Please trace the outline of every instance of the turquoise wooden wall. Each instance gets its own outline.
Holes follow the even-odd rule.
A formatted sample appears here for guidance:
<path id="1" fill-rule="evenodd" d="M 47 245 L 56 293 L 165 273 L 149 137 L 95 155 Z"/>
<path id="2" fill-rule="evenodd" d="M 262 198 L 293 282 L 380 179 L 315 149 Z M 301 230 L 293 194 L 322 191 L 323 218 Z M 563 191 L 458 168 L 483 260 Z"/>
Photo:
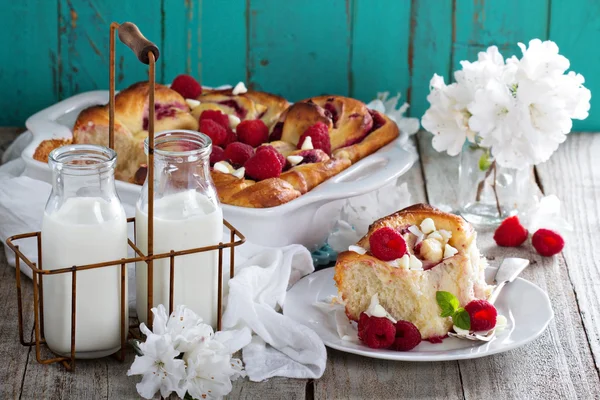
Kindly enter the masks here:
<path id="1" fill-rule="evenodd" d="M 0 125 L 22 125 L 30 114 L 59 100 L 83 91 L 108 88 L 108 26 L 111 21 L 134 21 L 146 36 L 157 43 L 162 51 L 158 72 L 160 81 L 169 82 L 177 75 L 185 72 L 200 78 L 206 86 L 245 81 L 255 88 L 279 93 L 293 100 L 322 93 L 337 93 L 369 100 L 379 91 L 401 91 L 411 104 L 411 116 L 421 116 L 427 106 L 428 83 L 434 71 L 448 78 L 461 59 L 475 59 L 478 52 L 493 44 L 498 45 L 506 57 L 518 52 L 517 41 L 528 42 L 531 38 L 553 39 L 572 62 L 572 69 L 583 74 L 592 93 L 600 92 L 600 79 L 594 73 L 600 64 L 600 0 L 206 0 L 0 0 L 4 37 L 0 65 Z M 140 65 L 128 49 L 118 46 L 118 88 L 145 78 L 146 69 Z M 591 117 L 575 125 L 578 130 L 600 130 L 600 112 L 592 104 Z"/>

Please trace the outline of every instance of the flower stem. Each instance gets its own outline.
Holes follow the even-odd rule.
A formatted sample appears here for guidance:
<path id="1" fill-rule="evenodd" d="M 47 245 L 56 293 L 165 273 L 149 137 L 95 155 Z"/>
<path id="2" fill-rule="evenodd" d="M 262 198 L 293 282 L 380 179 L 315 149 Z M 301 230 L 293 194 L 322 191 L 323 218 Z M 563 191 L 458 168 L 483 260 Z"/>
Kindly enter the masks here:
<path id="1" fill-rule="evenodd" d="M 475 201 L 477 202 L 481 201 L 482 194 L 485 187 L 485 182 L 493 172 L 493 179 L 492 188 L 495 198 L 496 205 L 499 217 L 503 216 L 502 215 L 497 189 L 496 183 L 497 177 L 497 165 L 495 159 L 487 170 L 485 175 L 483 179 L 479 183 L 477 189 Z"/>

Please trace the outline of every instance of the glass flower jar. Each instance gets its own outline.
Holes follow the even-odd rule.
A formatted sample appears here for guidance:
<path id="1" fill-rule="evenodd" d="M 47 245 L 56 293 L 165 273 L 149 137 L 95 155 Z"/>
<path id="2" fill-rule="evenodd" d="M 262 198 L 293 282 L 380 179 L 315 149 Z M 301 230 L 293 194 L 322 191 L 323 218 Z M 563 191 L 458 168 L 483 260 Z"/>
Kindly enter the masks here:
<path id="1" fill-rule="evenodd" d="M 53 150 L 49 156 L 49 164 L 52 171 L 52 190 L 45 209 L 42 225 L 42 268 L 50 270 L 117 260 L 127 257 L 127 225 L 126 216 L 116 191 L 114 173 L 117 156 L 112 149 L 94 145 L 70 145 Z M 76 276 L 76 328 L 75 345 L 77 358 L 95 358 L 112 354 L 121 348 L 121 280 L 120 265 L 116 265 L 78 272 Z M 43 305 L 44 335 L 49 348 L 59 355 L 71 356 L 71 315 L 72 273 L 43 276 Z M 123 323 L 128 326 L 127 313 Z"/>
<path id="2" fill-rule="evenodd" d="M 535 180 L 532 167 L 525 168 L 520 170 L 500 166 L 492 156 L 489 149 L 470 144 L 466 144 L 460 155 L 459 176 L 459 194 L 458 199 L 459 211 L 464 218 L 473 224 L 484 225 L 493 225 L 497 224 L 507 217 L 525 211 L 534 204 L 536 194 L 535 189 Z"/>
<path id="3" fill-rule="evenodd" d="M 210 175 L 209 161 L 212 145 L 210 138 L 199 132 L 184 130 L 163 131 L 155 136 L 154 165 L 154 218 L 153 253 L 157 254 L 215 245 L 222 241 L 223 231 L 223 216 L 217 193 Z M 174 308 L 178 305 L 185 305 L 196 313 L 207 323 L 216 328 L 217 318 L 218 251 L 209 251 L 174 257 Z M 153 306 L 161 304 L 169 308 L 170 280 L 170 257 L 153 261 Z M 146 254 L 148 247 L 148 179 L 146 179 L 136 206 L 136 245 Z M 147 322 L 147 264 L 139 261 L 136 266 L 136 298 L 138 318 L 142 322 Z M 148 142 L 146 138 L 145 149 L 148 154 Z"/>

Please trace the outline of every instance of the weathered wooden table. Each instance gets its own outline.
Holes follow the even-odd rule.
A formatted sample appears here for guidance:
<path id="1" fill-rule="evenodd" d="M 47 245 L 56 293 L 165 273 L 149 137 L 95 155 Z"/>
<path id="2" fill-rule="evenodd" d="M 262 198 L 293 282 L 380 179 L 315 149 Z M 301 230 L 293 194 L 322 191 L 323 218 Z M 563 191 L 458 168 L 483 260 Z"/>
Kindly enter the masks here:
<path id="1" fill-rule="evenodd" d="M 600 134 L 571 134 L 550 161 L 537 168 L 538 183 L 542 192 L 557 194 L 563 202 L 566 217 L 575 226 L 575 232 L 569 239 L 564 253 L 554 258 L 542 258 L 527 244 L 515 249 L 500 248 L 495 245 L 490 231 L 480 231 L 478 245 L 494 266 L 505 256 L 517 256 L 531 259 L 532 264 L 522 275 L 548 292 L 556 318 L 541 337 L 524 347 L 489 357 L 472 360 L 430 363 L 394 362 L 365 358 L 328 349 L 328 364 L 324 376 L 318 380 L 296 380 L 279 378 L 260 383 L 238 380 L 229 398 L 260 399 L 389 399 L 412 398 L 458 399 L 600 399 L 600 240 L 600 158 Z M 126 377 L 126 372 L 134 356 L 130 350 L 125 364 L 110 358 L 78 362 L 75 373 L 68 373 L 59 365 L 44 366 L 36 363 L 34 352 L 18 344 L 17 332 L 15 270 L 7 265 L 4 255 L 0 250 L 0 399 L 122 399 L 137 398 L 135 384 L 139 378 Z M 433 204 L 455 204 L 458 159 L 436 154 L 431 148 L 429 135 L 421 132 L 418 139 L 421 159 L 403 178 L 408 183 L 413 202 L 429 202 Z M 25 300 L 31 298 L 32 286 L 26 277 L 23 281 Z M 0 149 L 14 135 L 0 131 Z M 32 327 L 32 313 L 27 313 L 26 326 Z M 23 304 L 26 310 L 32 310 L 31 299 Z"/>

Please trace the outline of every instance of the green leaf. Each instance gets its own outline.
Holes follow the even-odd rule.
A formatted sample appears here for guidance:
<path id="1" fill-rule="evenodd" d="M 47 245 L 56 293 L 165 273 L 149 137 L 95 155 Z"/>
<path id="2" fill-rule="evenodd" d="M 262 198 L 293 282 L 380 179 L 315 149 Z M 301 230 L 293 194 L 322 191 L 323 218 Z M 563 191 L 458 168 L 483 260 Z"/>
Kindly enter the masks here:
<path id="1" fill-rule="evenodd" d="M 452 293 L 444 291 L 436 291 L 436 300 L 442 311 L 440 315 L 442 317 L 447 317 L 452 316 L 459 307 L 459 301 Z"/>
<path id="2" fill-rule="evenodd" d="M 469 313 L 463 308 L 459 308 L 454 314 L 452 317 L 453 323 L 459 328 L 467 330 L 470 330 L 471 326 Z"/>
<path id="3" fill-rule="evenodd" d="M 481 156 L 478 163 L 479 169 L 484 172 L 488 170 L 492 163 L 490 156 L 488 152 L 484 152 Z"/>

